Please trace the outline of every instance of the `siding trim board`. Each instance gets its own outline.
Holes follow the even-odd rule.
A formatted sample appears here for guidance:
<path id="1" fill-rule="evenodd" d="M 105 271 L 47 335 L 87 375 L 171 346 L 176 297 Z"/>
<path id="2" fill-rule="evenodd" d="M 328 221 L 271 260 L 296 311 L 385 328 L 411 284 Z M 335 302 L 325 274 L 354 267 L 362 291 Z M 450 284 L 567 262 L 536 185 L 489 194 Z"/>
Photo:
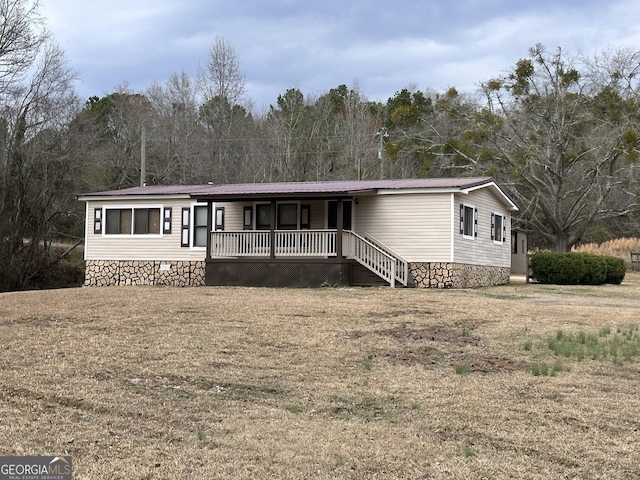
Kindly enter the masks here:
<path id="1" fill-rule="evenodd" d="M 455 218 L 455 194 L 452 193 L 450 196 L 450 221 L 451 225 L 450 240 L 450 256 L 449 261 L 453 263 L 455 256 L 455 236 L 456 234 L 455 229 L 456 225 Z"/>

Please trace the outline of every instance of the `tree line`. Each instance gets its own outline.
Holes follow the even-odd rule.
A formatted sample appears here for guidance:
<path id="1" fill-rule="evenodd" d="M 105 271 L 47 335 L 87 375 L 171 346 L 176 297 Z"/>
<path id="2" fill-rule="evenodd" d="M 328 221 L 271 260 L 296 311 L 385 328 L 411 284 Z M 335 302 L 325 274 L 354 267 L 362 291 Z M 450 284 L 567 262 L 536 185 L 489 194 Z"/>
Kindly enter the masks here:
<path id="1" fill-rule="evenodd" d="M 564 252 L 582 241 L 596 241 L 636 234 L 638 226 L 638 162 L 640 122 L 638 79 L 640 53 L 630 48 L 606 49 L 590 58 L 536 45 L 505 74 L 480 82 L 478 92 L 462 93 L 451 87 L 445 93 L 406 87 L 384 102 L 370 102 L 357 85 L 340 85 L 314 97 L 291 87 L 278 96 L 266 112 L 256 112 L 247 94 L 239 60 L 232 45 L 222 38 L 215 39 L 206 62 L 193 77 L 181 71 L 139 93 L 122 86 L 106 96 L 81 100 L 73 89 L 76 76 L 49 32 L 36 6 L 24 0 L 0 0 L 0 14 L 5 26 L 0 31 L 0 249 L 0 289 L 27 288 L 40 273 L 57 260 L 50 246 L 57 240 L 82 240 L 84 212 L 74 196 L 81 193 L 124 188 L 139 185 L 186 184 L 464 176 L 494 176 L 519 206 L 518 225 L 530 233 L 536 245 Z M 145 158 L 144 176 L 141 167 L 142 150 Z"/>

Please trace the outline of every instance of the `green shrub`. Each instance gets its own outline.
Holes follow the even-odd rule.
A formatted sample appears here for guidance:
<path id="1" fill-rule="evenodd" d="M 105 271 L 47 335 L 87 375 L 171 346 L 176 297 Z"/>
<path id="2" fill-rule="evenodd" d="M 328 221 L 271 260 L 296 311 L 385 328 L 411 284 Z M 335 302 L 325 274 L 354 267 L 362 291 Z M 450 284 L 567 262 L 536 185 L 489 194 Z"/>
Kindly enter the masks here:
<path id="1" fill-rule="evenodd" d="M 620 258 L 612 256 L 604 256 L 607 266 L 607 272 L 606 276 L 605 283 L 612 284 L 620 284 L 623 280 L 625 276 L 626 272 L 626 266 L 623 260 Z"/>
<path id="2" fill-rule="evenodd" d="M 585 275 L 587 268 L 582 255 L 560 252 L 542 251 L 538 251 L 531 256 L 530 263 L 533 278 L 541 283 L 550 284 L 579 284 L 581 279 Z"/>
<path id="3" fill-rule="evenodd" d="M 585 271 L 583 276 L 579 281 L 579 283 L 587 285 L 600 285 L 606 283 L 607 273 L 607 264 L 605 257 L 586 253 L 576 253 L 572 255 L 582 255 L 585 266 Z"/>
<path id="4" fill-rule="evenodd" d="M 567 284 L 600 285 L 606 283 L 617 284 L 621 283 L 626 272 L 626 267 L 623 260 L 616 257 L 596 255 L 588 253 L 539 251 L 533 254 L 530 259 L 530 265 L 532 272 L 532 277 L 540 283 L 553 284 Z"/>

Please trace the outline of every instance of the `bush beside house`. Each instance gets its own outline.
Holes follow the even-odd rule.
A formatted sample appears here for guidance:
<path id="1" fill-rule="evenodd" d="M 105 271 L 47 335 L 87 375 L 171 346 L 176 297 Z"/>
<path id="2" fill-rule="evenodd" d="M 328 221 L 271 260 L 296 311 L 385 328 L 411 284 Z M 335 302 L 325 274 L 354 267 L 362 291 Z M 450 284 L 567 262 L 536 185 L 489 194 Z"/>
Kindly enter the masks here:
<path id="1" fill-rule="evenodd" d="M 532 273 L 532 278 L 541 283 L 552 284 L 580 284 L 585 285 L 620 284 L 624 278 L 626 271 L 626 267 L 623 260 L 617 257 L 597 255 L 586 253 L 540 251 L 533 254 L 530 259 L 530 265 Z"/>

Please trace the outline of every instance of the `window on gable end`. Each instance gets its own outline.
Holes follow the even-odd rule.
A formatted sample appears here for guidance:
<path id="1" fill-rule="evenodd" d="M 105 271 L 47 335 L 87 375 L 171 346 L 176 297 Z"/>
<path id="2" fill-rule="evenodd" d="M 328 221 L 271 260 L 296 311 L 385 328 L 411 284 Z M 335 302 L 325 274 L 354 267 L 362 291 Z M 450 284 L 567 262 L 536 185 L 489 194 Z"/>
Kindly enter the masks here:
<path id="1" fill-rule="evenodd" d="M 506 231 L 505 218 L 503 215 L 496 213 L 492 213 L 491 218 L 491 239 L 496 243 L 502 243 L 505 241 Z"/>
<path id="2" fill-rule="evenodd" d="M 461 205 L 460 209 L 461 213 L 461 221 L 460 219 L 461 228 L 460 230 L 464 237 L 472 238 L 477 236 L 477 209 L 471 206 L 467 205 Z"/>

